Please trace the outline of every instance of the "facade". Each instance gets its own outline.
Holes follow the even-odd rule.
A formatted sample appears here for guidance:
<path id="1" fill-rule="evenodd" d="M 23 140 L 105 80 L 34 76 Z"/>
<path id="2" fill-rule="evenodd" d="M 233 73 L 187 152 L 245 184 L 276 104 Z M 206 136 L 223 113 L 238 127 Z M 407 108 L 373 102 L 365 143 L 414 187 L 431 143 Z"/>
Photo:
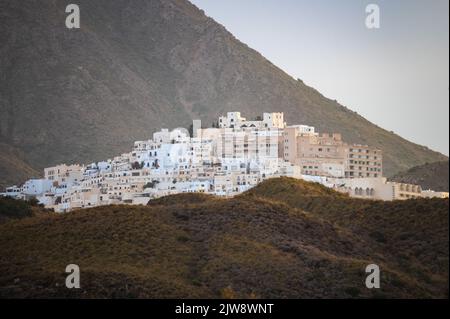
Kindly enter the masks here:
<path id="1" fill-rule="evenodd" d="M 404 200 L 422 198 L 448 198 L 448 193 L 443 193 L 431 191 L 423 191 L 419 185 L 400 183 L 387 181 L 387 179 L 383 177 L 370 177 L 366 178 L 355 178 L 333 179 L 328 180 L 328 186 L 336 189 L 337 190 L 348 194 L 352 197 L 367 199 L 382 200 L 386 201 L 397 200 Z"/>
<path id="2" fill-rule="evenodd" d="M 83 167 L 79 165 L 60 165 L 50 168 L 44 168 L 44 179 L 50 181 L 55 184 L 73 183 L 80 181 L 83 177 Z"/>
<path id="3" fill-rule="evenodd" d="M 27 181 L 26 181 L 22 187 L 21 189 L 21 193 L 27 197 L 31 197 L 40 195 L 51 190 L 52 186 L 52 181 L 45 179 L 31 179 Z"/>
<path id="4" fill-rule="evenodd" d="M 422 191 L 422 197 L 427 198 L 437 198 L 448 199 L 449 197 L 449 193 L 447 192 L 438 192 L 430 190 L 424 190 L 426 191 Z"/>
<path id="5" fill-rule="evenodd" d="M 284 113 L 264 113 L 262 118 L 260 117 L 254 120 L 247 120 L 246 118 L 242 117 L 240 112 L 228 112 L 227 116 L 219 117 L 218 124 L 218 128 L 229 128 L 233 129 L 244 128 L 255 128 L 264 129 L 274 128 L 283 129 L 286 124 L 284 121 Z"/>
<path id="6" fill-rule="evenodd" d="M 282 141 L 282 149 L 281 153 L 284 160 L 301 167 L 303 174 L 308 175 L 349 178 L 368 178 L 372 177 L 376 178 L 382 176 L 382 151 L 365 145 L 349 144 L 343 141 L 341 134 L 337 133 L 329 134 L 324 133 L 322 134 L 316 133 L 314 127 L 302 126 L 289 126 L 284 129 Z"/>
<path id="7" fill-rule="evenodd" d="M 359 177 L 357 178 L 382 177 L 382 154 L 381 150 L 372 148 L 366 145 L 359 145 L 355 144 L 353 145 L 347 145 L 345 148 L 345 156 L 346 162 L 345 177 L 352 178 Z"/>

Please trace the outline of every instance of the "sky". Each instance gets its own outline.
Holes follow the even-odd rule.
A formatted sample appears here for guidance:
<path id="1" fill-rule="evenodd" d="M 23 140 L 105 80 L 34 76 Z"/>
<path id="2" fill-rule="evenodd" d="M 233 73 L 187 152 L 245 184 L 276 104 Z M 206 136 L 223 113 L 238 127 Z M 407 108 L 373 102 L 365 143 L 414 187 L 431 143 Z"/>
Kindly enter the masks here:
<path id="1" fill-rule="evenodd" d="M 240 40 L 259 52 L 291 76 L 302 79 L 306 84 L 315 88 L 330 99 L 334 99 L 365 117 L 372 122 L 409 140 L 449 155 L 449 0 L 308 0 L 190 0 L 208 15 L 223 25 Z M 370 29 L 366 27 L 366 6 L 372 3 L 380 7 L 380 29 Z"/>

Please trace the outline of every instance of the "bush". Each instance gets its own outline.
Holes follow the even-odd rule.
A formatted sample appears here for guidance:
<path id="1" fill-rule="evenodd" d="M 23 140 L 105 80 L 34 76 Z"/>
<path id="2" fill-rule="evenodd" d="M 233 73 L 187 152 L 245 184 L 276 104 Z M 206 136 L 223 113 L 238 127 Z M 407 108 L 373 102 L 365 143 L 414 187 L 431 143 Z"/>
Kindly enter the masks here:
<path id="1" fill-rule="evenodd" d="M 371 237 L 377 241 L 378 242 L 382 243 L 386 243 L 386 239 L 384 234 L 379 231 L 374 231 L 370 233 L 370 237 Z"/>
<path id="2" fill-rule="evenodd" d="M 360 290 L 358 288 L 354 287 L 350 287 L 345 289 L 345 293 L 349 295 L 353 298 L 355 298 L 359 296 L 360 294 Z"/>
<path id="3" fill-rule="evenodd" d="M 0 217 L 13 218 L 17 219 L 32 216 L 32 209 L 30 203 L 22 200 L 18 200 L 8 197 L 0 197 Z"/>
<path id="4" fill-rule="evenodd" d="M 235 291 L 229 286 L 221 290 L 221 298 L 224 299 L 236 299 L 237 297 Z"/>

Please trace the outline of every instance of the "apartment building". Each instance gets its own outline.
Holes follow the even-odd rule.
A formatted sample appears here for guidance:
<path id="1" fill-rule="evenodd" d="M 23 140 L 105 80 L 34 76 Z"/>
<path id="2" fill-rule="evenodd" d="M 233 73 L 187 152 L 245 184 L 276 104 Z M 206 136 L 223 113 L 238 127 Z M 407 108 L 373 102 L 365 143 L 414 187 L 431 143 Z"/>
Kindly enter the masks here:
<path id="1" fill-rule="evenodd" d="M 44 179 L 51 181 L 56 184 L 61 184 L 69 182 L 75 182 L 80 181 L 83 177 L 83 166 L 77 165 L 70 165 L 62 164 L 57 166 L 44 169 Z"/>
<path id="2" fill-rule="evenodd" d="M 324 133 L 320 134 L 315 132 L 315 128 L 301 125 L 299 126 L 288 126 L 283 131 L 283 137 L 280 145 L 281 149 L 280 153 L 284 160 L 294 164 L 300 166 L 304 175 L 354 178 L 355 177 L 382 177 L 382 151 L 363 145 L 349 145 L 343 141 L 341 134 L 337 133 L 331 134 Z"/>
<path id="3" fill-rule="evenodd" d="M 375 177 L 375 178 L 383 176 L 382 165 L 382 151 L 378 149 L 372 148 L 366 145 L 359 145 L 355 144 L 353 145 L 347 145 L 345 148 L 345 157 L 346 163 L 345 176 L 350 178 L 357 177 L 359 178 L 364 177 Z"/>

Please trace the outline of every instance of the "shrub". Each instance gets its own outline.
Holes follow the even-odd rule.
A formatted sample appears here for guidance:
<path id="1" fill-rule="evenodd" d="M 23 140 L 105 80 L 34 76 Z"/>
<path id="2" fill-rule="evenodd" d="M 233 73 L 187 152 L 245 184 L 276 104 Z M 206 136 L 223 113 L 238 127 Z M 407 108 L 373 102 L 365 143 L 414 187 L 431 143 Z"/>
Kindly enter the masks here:
<path id="1" fill-rule="evenodd" d="M 0 197 L 0 217 L 13 218 L 22 218 L 32 216 L 32 211 L 30 203 L 22 200 L 18 200 L 8 197 Z"/>
<path id="2" fill-rule="evenodd" d="M 221 290 L 221 298 L 226 299 L 236 299 L 237 297 L 235 291 L 229 286 Z"/>
<path id="3" fill-rule="evenodd" d="M 358 288 L 354 287 L 350 287 L 345 289 L 345 293 L 349 295 L 353 298 L 358 297 L 360 293 L 360 290 Z"/>

